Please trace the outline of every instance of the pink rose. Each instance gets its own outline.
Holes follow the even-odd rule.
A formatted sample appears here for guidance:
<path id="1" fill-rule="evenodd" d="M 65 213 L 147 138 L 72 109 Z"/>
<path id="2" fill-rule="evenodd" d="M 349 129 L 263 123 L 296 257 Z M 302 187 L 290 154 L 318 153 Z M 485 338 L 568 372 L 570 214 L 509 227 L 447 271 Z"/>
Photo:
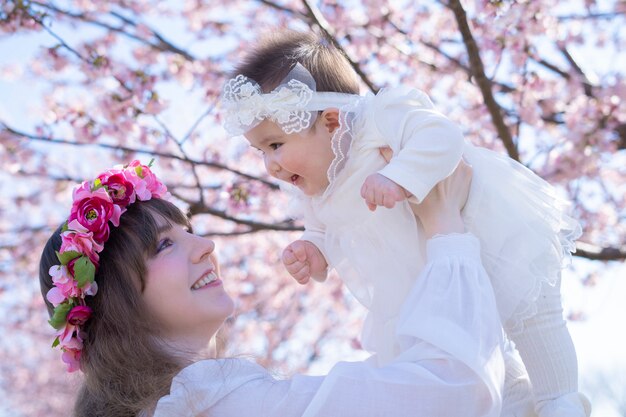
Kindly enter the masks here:
<path id="1" fill-rule="evenodd" d="M 111 221 L 115 226 L 119 226 L 119 218 L 121 214 L 121 208 L 114 204 L 104 188 L 100 188 L 92 192 L 85 190 L 84 185 L 74 191 L 74 202 L 68 222 L 76 220 L 89 231 L 93 233 L 94 240 L 102 243 L 109 239 L 109 227 L 108 222 Z"/>
<path id="2" fill-rule="evenodd" d="M 90 307 L 86 306 L 74 306 L 70 311 L 67 316 L 67 322 L 73 325 L 80 326 L 84 325 L 84 324 L 91 316 L 93 311 Z"/>
<path id="3" fill-rule="evenodd" d="M 128 181 L 122 173 L 118 173 L 102 178 L 101 177 L 102 185 L 106 186 L 109 194 L 114 203 L 120 206 L 125 207 L 135 202 L 135 196 L 134 187 L 132 183 Z"/>
<path id="4" fill-rule="evenodd" d="M 91 261 L 97 268 L 99 259 L 98 252 L 103 251 L 103 245 L 95 241 L 93 237 L 93 233 L 80 224 L 77 220 L 73 220 L 68 223 L 68 230 L 62 233 L 62 244 L 60 250 L 61 253 L 68 251 L 75 251 L 87 255 Z"/>
<path id="5" fill-rule="evenodd" d="M 159 181 L 155 174 L 151 171 L 149 167 L 141 164 L 138 160 L 134 160 L 129 164 L 127 169 L 124 172 L 126 179 L 134 185 L 136 194 L 138 199 L 144 201 L 149 200 L 152 198 L 163 198 L 167 192 L 167 189 L 164 184 Z"/>

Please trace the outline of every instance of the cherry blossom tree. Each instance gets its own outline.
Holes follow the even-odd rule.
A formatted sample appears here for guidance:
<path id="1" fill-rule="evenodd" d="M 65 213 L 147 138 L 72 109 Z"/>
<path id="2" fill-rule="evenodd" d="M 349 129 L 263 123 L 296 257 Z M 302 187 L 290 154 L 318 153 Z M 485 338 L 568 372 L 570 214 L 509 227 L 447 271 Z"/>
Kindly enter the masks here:
<path id="1" fill-rule="evenodd" d="M 429 92 L 439 109 L 461 125 L 468 139 L 511 156 L 551 183 L 573 203 L 573 211 L 585 230 L 575 256 L 599 263 L 625 260 L 626 152 L 626 37 L 624 31 L 626 4 L 623 0 L 559 2 L 555 0 L 475 1 L 252 0 L 167 2 L 152 0 L 59 0 L 49 1 L 5 0 L 0 5 L 0 50 L 8 50 L 15 59 L 0 66 L 0 91 L 3 103 L 27 103 L 27 107 L 0 113 L 0 183 L 2 187 L 0 230 L 1 372 L 0 391 L 8 394 L 0 409 L 15 415 L 67 415 L 79 378 L 66 376 L 56 352 L 45 347 L 53 341 L 36 281 L 39 252 L 51 231 L 67 217 L 72 185 L 109 166 L 138 158 L 146 162 L 155 157 L 155 169 L 166 182 L 177 204 L 188 212 L 197 231 L 217 238 L 228 287 L 238 298 L 238 313 L 223 332 L 224 351 L 255 354 L 261 363 L 285 373 L 313 368 L 340 351 L 355 355 L 362 311 L 334 278 L 324 285 L 298 287 L 278 265 L 282 247 L 300 233 L 301 225 L 289 217 L 277 185 L 264 172 L 260 159 L 240 138 L 228 138 L 220 124 L 219 94 L 228 73 L 254 39 L 278 26 L 322 32 L 346 54 L 361 80 L 363 93 L 403 82 Z M 31 52 L 17 50 L 27 43 L 34 46 Z M 8 95 L 1 90 L 7 85 L 15 86 Z"/>

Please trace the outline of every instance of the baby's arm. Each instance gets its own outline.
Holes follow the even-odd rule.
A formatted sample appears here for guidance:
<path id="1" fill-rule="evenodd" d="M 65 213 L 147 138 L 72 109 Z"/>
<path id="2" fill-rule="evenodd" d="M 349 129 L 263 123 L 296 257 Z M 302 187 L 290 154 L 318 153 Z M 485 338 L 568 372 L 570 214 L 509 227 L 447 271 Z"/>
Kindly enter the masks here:
<path id="1" fill-rule="evenodd" d="M 464 138 L 458 126 L 436 110 L 426 95 L 420 91 L 408 89 L 400 93 L 392 91 L 385 93 L 381 93 L 380 102 L 374 115 L 374 126 L 393 151 L 393 159 L 377 173 L 385 177 L 403 189 L 407 195 L 413 195 L 420 203 L 434 186 L 453 172 L 461 159 L 464 146 Z"/>
<path id="2" fill-rule="evenodd" d="M 304 201 L 302 206 L 305 231 L 299 240 L 293 242 L 284 249 L 282 256 L 282 260 L 285 267 L 292 277 L 300 284 L 306 284 L 311 277 L 318 282 L 322 282 L 326 279 L 328 268 L 326 253 L 323 252 L 325 237 L 325 225 L 317 216 L 309 201 Z"/>
<path id="3" fill-rule="evenodd" d="M 377 206 L 383 206 L 387 208 L 393 208 L 397 202 L 407 199 L 410 195 L 405 189 L 393 181 L 378 173 L 374 173 L 367 177 L 361 189 L 361 195 L 370 210 L 374 211 Z"/>
<path id="4" fill-rule="evenodd" d="M 283 252 L 282 256 L 282 260 L 287 270 L 297 282 L 303 285 L 307 283 L 311 277 L 315 280 L 321 282 L 325 281 L 327 274 L 328 265 L 321 251 L 312 243 L 305 240 L 297 240 L 288 245 Z"/>

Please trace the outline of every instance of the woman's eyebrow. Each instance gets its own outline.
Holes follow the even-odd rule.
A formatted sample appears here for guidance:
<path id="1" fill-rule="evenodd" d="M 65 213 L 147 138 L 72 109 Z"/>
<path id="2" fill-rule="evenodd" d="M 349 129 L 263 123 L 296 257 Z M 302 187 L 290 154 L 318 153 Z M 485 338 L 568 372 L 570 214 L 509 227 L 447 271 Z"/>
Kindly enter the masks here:
<path id="1" fill-rule="evenodd" d="M 157 229 L 157 233 L 160 234 L 161 234 L 168 231 L 172 229 L 173 225 L 169 222 L 164 223 L 166 224 L 160 225 Z"/>

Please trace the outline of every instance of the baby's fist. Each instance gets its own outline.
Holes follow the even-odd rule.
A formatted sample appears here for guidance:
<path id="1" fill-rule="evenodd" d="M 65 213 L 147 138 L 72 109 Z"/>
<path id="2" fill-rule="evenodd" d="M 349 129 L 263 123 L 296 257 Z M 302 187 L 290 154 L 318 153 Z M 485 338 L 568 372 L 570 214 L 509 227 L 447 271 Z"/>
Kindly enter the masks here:
<path id="1" fill-rule="evenodd" d="M 320 250 L 311 242 L 303 240 L 297 240 L 288 245 L 284 250 L 282 256 L 282 260 L 285 267 L 292 277 L 300 284 L 306 284 L 312 276 L 316 281 L 324 281 L 326 277 L 326 273 L 328 265 Z"/>
<path id="2" fill-rule="evenodd" d="M 361 189 L 361 195 L 364 199 L 368 207 L 371 211 L 375 210 L 377 206 L 383 206 L 387 208 L 393 208 L 397 202 L 407 199 L 410 195 L 405 189 L 393 181 L 378 173 L 375 173 L 368 176 L 364 182 Z"/>

